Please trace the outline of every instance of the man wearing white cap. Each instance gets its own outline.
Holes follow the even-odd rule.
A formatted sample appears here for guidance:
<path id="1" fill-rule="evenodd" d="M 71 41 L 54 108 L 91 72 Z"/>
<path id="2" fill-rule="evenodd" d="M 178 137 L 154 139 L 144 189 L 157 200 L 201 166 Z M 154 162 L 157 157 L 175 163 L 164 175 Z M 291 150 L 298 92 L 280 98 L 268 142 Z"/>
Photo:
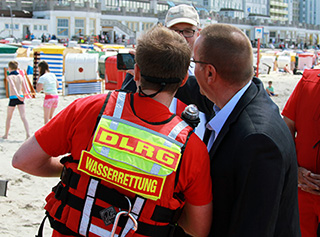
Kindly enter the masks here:
<path id="1" fill-rule="evenodd" d="M 193 46 L 196 39 L 199 35 L 200 31 L 200 21 L 199 16 L 195 8 L 190 5 L 183 4 L 173 7 L 168 10 L 165 20 L 165 26 L 171 30 L 175 31 L 184 37 L 188 43 L 188 44 L 193 52 Z M 136 91 L 136 86 L 132 76 L 127 74 L 127 75 L 122 85 L 121 89 L 132 91 Z M 185 108 L 185 104 L 180 101 L 178 101 L 175 97 L 170 106 L 170 111 L 179 115 L 180 115 L 184 108 Z M 205 129 L 205 125 L 206 119 L 204 114 L 200 112 L 200 124 L 196 127 L 195 133 L 202 139 Z M 194 62 L 191 62 L 188 71 L 190 76 L 194 76 L 194 70 L 195 66 Z"/>
<path id="2" fill-rule="evenodd" d="M 175 6 L 169 9 L 166 16 L 165 21 L 165 26 L 171 30 L 175 31 L 184 37 L 188 43 L 193 52 L 193 46 L 196 39 L 199 35 L 200 29 L 200 23 L 199 16 L 195 8 L 189 5 L 181 4 L 182 5 Z M 130 81 L 126 78 L 122 85 L 122 89 L 134 90 L 135 92 L 136 88 L 135 83 L 130 83 L 134 81 L 130 77 Z M 189 68 L 189 75 L 194 75 L 194 64 L 192 61 Z M 129 86 L 128 82 L 130 82 Z"/>
<path id="3" fill-rule="evenodd" d="M 184 36 L 192 50 L 195 41 L 199 34 L 200 23 L 199 16 L 197 12 L 194 7 L 185 4 L 181 4 L 181 5 L 176 6 L 169 9 L 165 19 L 165 26 L 172 30 L 173 30 L 180 34 Z"/>

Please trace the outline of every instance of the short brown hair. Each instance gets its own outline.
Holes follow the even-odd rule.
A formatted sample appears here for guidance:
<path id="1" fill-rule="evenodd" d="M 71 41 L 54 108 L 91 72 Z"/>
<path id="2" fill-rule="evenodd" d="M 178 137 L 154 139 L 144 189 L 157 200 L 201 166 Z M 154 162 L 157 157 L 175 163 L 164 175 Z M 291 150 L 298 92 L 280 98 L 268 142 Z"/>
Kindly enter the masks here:
<path id="1" fill-rule="evenodd" d="M 249 81 L 253 76 L 253 55 L 251 43 L 247 36 L 238 28 L 234 26 L 226 24 L 213 24 L 207 26 L 202 30 L 200 32 L 200 37 L 203 37 L 202 43 L 199 47 L 199 60 L 213 64 L 218 74 L 227 81 L 232 84 L 242 84 Z"/>
<path id="2" fill-rule="evenodd" d="M 18 62 L 14 61 L 10 61 L 8 64 L 8 67 L 13 70 L 17 70 L 18 68 Z"/>
<path id="3" fill-rule="evenodd" d="M 136 62 L 141 71 L 141 89 L 153 89 L 158 90 L 160 87 L 161 79 L 166 79 L 177 78 L 181 80 L 179 82 L 166 84 L 163 90 L 173 92 L 178 89 L 186 75 L 190 64 L 191 51 L 185 39 L 175 32 L 170 30 L 163 26 L 156 26 L 137 39 L 137 45 L 136 54 L 135 56 Z M 159 78 L 159 83 L 147 81 L 145 77 Z"/>

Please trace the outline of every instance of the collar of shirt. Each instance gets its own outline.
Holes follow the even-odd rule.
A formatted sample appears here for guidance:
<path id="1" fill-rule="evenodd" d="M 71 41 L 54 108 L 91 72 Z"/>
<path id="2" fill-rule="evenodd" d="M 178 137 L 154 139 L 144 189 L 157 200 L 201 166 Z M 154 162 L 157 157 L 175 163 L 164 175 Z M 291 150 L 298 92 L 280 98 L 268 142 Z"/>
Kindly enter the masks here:
<path id="1" fill-rule="evenodd" d="M 16 71 L 12 71 L 8 74 L 11 75 L 19 75 L 18 71 L 14 70 Z"/>
<path id="2" fill-rule="evenodd" d="M 188 70 L 189 76 L 194 76 L 195 63 L 194 62 L 190 62 L 189 69 Z"/>
<path id="3" fill-rule="evenodd" d="M 207 123 L 206 127 L 211 130 L 215 130 L 215 136 L 213 141 L 215 140 L 224 124 L 227 119 L 242 96 L 250 85 L 251 83 L 251 79 L 241 90 L 237 92 L 225 106 L 221 109 L 219 108 L 215 105 L 214 104 L 213 109 L 215 112 L 215 116 Z"/>

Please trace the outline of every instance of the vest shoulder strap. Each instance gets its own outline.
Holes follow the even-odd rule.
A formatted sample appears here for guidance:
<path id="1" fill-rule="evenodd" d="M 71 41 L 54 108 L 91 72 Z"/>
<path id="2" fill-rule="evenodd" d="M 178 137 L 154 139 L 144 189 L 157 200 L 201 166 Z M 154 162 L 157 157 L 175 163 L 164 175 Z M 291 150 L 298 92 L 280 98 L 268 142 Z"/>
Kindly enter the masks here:
<path id="1" fill-rule="evenodd" d="M 109 91 L 106 97 L 103 105 L 101 109 L 97 118 L 95 126 L 93 132 L 93 134 L 96 129 L 98 125 L 104 111 L 107 104 L 112 93 L 113 92 Z"/>

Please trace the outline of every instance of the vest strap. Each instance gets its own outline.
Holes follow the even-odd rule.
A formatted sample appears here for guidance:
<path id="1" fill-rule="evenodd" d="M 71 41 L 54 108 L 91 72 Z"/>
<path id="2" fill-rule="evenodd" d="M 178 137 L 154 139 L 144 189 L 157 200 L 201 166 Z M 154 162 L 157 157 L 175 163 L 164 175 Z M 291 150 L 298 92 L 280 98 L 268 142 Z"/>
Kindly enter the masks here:
<path id="1" fill-rule="evenodd" d="M 78 160 L 74 160 L 72 156 L 73 155 L 66 155 L 68 156 L 64 156 L 64 157 L 60 159 L 60 163 L 64 165 L 66 162 L 73 163 L 79 164 L 78 163 L 80 162 Z"/>
<path id="2" fill-rule="evenodd" d="M 136 196 L 136 198 L 134 202 L 133 206 L 130 212 L 130 213 L 136 221 L 139 217 L 146 201 L 146 199 L 142 197 L 138 196 Z M 124 227 L 125 228 L 122 228 L 120 235 L 122 237 L 126 236 L 129 231 L 134 227 L 134 225 L 133 221 L 129 218 L 128 218 L 126 223 Z M 139 225 L 138 223 L 138 227 L 139 229 Z"/>
<path id="3" fill-rule="evenodd" d="M 88 186 L 87 193 L 85 198 L 85 202 L 83 207 L 82 212 L 79 228 L 79 233 L 82 235 L 86 236 L 91 222 L 91 215 L 92 207 L 94 206 L 95 202 L 95 198 L 97 187 L 100 182 L 96 179 L 95 178 L 91 178 Z"/>
<path id="4" fill-rule="evenodd" d="M 179 180 L 180 168 L 183 161 L 183 156 L 185 149 L 190 137 L 193 132 L 194 131 L 190 131 L 188 134 L 186 141 L 182 147 L 181 150 L 181 158 L 180 162 L 176 171 L 175 182 L 174 187 L 175 189 Z"/>
<path id="5" fill-rule="evenodd" d="M 138 229 L 135 233 L 142 235 L 149 236 L 157 237 L 170 236 L 174 236 L 174 234 L 176 227 L 175 225 L 171 224 L 163 226 L 157 226 L 141 222 L 138 221 Z M 81 236 L 68 228 L 63 224 L 56 220 L 52 217 L 48 215 L 48 218 L 50 222 L 50 226 L 58 232 L 65 235 L 76 236 Z M 120 219 L 118 226 L 123 227 L 124 225 L 124 217 L 122 220 Z M 90 229 L 93 230 L 95 226 L 91 225 Z"/>
<path id="6" fill-rule="evenodd" d="M 129 208 L 127 199 L 125 198 L 123 194 L 119 193 L 117 190 L 109 188 L 99 183 L 96 192 L 95 198 L 99 199 L 113 206 L 126 210 Z M 58 200 L 67 200 L 62 202 L 77 210 L 82 211 L 84 204 L 84 200 L 77 196 L 72 194 L 73 193 L 68 192 L 68 187 L 60 182 L 53 190 L 55 194 L 55 198 Z M 156 206 L 153 214 L 152 215 L 151 219 L 157 222 L 170 223 L 176 223 L 177 219 L 175 216 L 179 216 L 181 213 L 181 209 L 174 210 L 160 206 Z M 97 218 L 101 218 L 100 213 L 104 208 L 94 204 L 91 214 Z M 69 176 L 74 177 L 79 174 L 74 173 L 70 168 Z M 135 201 L 129 200 L 133 203 Z M 67 178 L 67 175 L 63 176 Z"/>
<path id="7" fill-rule="evenodd" d="M 108 102 L 112 92 L 110 90 L 107 95 L 103 105 L 100 111 L 96 121 L 95 127 L 93 131 L 93 134 L 94 132 L 96 129 L 96 128 L 98 125 L 103 113 Z"/>
<path id="8" fill-rule="evenodd" d="M 46 218 L 48 217 L 46 214 L 42 221 L 39 227 L 38 232 L 38 234 L 34 237 L 43 237 L 43 230 Z"/>
<path id="9" fill-rule="evenodd" d="M 181 215 L 182 211 L 183 210 L 179 208 L 175 210 L 172 210 L 165 207 L 160 206 L 156 206 L 154 211 L 151 217 L 151 220 L 158 222 L 168 222 L 168 220 L 170 220 L 169 223 L 174 224 L 176 223 Z"/>

